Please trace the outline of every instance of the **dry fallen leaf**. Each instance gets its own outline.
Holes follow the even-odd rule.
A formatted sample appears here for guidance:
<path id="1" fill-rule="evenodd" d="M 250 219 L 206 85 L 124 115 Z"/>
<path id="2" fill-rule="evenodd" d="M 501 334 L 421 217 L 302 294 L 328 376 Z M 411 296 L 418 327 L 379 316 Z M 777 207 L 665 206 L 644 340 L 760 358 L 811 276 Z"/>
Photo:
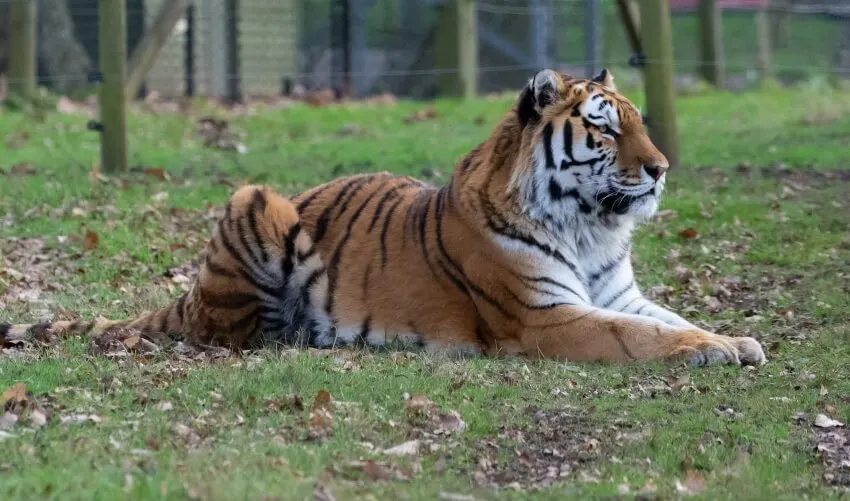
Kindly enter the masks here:
<path id="1" fill-rule="evenodd" d="M 821 428 L 826 428 L 843 427 L 844 423 L 830 418 L 823 414 L 818 414 L 815 419 L 814 426 Z"/>
<path id="2" fill-rule="evenodd" d="M 147 175 L 155 178 L 159 180 L 164 182 L 168 180 L 167 175 L 164 169 L 159 167 L 152 167 L 150 168 L 146 168 L 143 172 Z"/>
<path id="3" fill-rule="evenodd" d="M 123 340 L 124 345 L 129 349 L 132 349 L 140 342 L 141 338 L 139 335 L 132 335 Z"/>
<path id="4" fill-rule="evenodd" d="M 311 407 L 308 423 L 308 439 L 315 440 L 326 437 L 331 431 L 333 422 L 332 407 L 332 398 L 328 391 L 323 389 L 318 392 L 314 398 Z"/>
<path id="5" fill-rule="evenodd" d="M 426 108 L 418 111 L 404 118 L 404 123 L 409 124 L 435 119 L 438 115 L 435 108 L 432 105 Z"/>
<path id="6" fill-rule="evenodd" d="M 437 409 L 436 404 L 426 396 L 421 394 L 417 394 L 410 397 L 405 403 L 405 409 L 408 414 L 415 416 L 423 416 L 430 417 Z"/>
<path id="7" fill-rule="evenodd" d="M 22 163 L 14 164 L 10 169 L 9 174 L 18 176 L 27 175 L 27 176 L 36 174 L 36 170 L 32 164 L 28 162 L 24 162 Z"/>
<path id="8" fill-rule="evenodd" d="M 331 396 L 327 390 L 322 389 L 316 394 L 314 398 L 311 406 L 311 410 L 321 409 L 330 410 L 332 405 L 332 400 Z"/>
<path id="9" fill-rule="evenodd" d="M 698 494 L 705 490 L 705 480 L 697 471 L 690 469 L 686 473 L 683 481 L 676 480 L 676 488 L 677 492 L 687 495 L 693 495 Z"/>
<path id="10" fill-rule="evenodd" d="M 695 238 L 699 235 L 695 228 L 689 227 L 679 232 L 678 235 L 681 238 L 685 240 L 690 240 Z"/>
<path id="11" fill-rule="evenodd" d="M 418 454 L 420 445 L 420 440 L 412 440 L 400 444 L 385 450 L 382 452 L 386 455 L 393 456 L 407 456 L 414 455 Z"/>
<path id="12" fill-rule="evenodd" d="M 391 479 L 391 471 L 385 466 L 370 460 L 368 460 L 360 464 L 356 464 L 356 466 L 360 466 L 367 478 L 371 481 L 385 481 Z"/>
<path id="13" fill-rule="evenodd" d="M 7 408 L 21 404 L 25 404 L 29 401 L 25 384 L 21 382 L 19 382 L 6 390 L 0 397 L 0 407 L 4 407 Z"/>
<path id="14" fill-rule="evenodd" d="M 84 236 L 83 241 L 83 249 L 86 251 L 90 251 L 96 249 L 99 245 L 99 238 L 98 234 L 90 230 L 87 230 Z"/>

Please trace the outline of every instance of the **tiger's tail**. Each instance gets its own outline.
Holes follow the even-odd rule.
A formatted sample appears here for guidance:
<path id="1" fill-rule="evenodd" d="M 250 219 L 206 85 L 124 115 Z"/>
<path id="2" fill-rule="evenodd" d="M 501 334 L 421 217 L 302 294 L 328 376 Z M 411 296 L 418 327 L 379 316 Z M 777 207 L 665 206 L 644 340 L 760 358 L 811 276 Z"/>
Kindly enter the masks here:
<path id="1" fill-rule="evenodd" d="M 146 312 L 132 319 L 118 320 L 97 319 L 90 321 L 62 321 L 25 324 L 16 324 L 0 323 L 0 347 L 12 346 L 25 343 L 44 342 L 49 342 L 59 338 L 78 336 L 86 338 L 97 338 L 106 334 L 124 331 L 128 333 L 138 333 L 142 335 L 160 335 L 183 334 L 187 298 L 191 292 L 187 292 L 167 306 L 151 312 Z"/>

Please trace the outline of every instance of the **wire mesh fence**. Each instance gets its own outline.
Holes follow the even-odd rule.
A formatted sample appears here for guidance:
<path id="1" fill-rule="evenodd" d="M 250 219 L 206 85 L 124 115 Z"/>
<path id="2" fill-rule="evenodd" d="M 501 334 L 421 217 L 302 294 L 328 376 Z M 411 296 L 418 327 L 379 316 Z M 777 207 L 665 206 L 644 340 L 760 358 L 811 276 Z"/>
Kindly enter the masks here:
<path id="1" fill-rule="evenodd" d="M 450 0 L 195 0 L 176 25 L 145 81 L 143 92 L 156 92 L 162 96 L 202 95 L 275 96 L 297 89 L 342 89 L 360 96 L 387 92 L 403 97 L 430 98 L 438 93 L 438 76 L 458 70 L 438 63 L 439 38 L 445 34 L 443 12 Z M 606 66 L 615 70 L 618 82 L 638 81 L 641 71 L 628 65 L 633 54 L 615 0 L 478 0 L 475 7 L 478 27 L 479 93 L 520 87 L 532 71 L 546 65 L 580 77 Z M 722 45 L 729 88 L 745 87 L 758 79 L 760 31 L 755 27 L 759 9 L 766 15 L 772 72 L 781 81 L 790 82 L 818 75 L 850 76 L 850 0 L 718 0 L 722 10 Z M 40 84 L 63 91 L 90 86 L 89 75 L 98 69 L 98 0 L 38 0 L 38 71 Z M 697 0 L 670 0 L 675 76 L 681 83 L 696 80 L 700 64 Z M 127 0 L 128 52 L 134 50 L 166 0 Z M 0 23 L 0 69 L 5 69 L 8 21 Z M 0 0 L 0 19 L 8 20 L 8 5 L 15 0 Z"/>

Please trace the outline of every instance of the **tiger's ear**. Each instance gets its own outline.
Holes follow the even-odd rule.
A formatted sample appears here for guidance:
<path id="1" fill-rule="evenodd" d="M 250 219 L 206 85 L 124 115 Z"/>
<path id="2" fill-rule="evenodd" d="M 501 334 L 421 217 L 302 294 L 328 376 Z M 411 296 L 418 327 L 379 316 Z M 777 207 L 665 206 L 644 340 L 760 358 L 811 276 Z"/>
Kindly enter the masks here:
<path id="1" fill-rule="evenodd" d="M 603 68 L 600 73 L 592 78 L 592 81 L 600 84 L 613 90 L 616 90 L 614 82 L 613 76 L 610 71 L 607 70 L 607 68 Z"/>
<path id="2" fill-rule="evenodd" d="M 564 82 L 558 73 L 549 69 L 544 69 L 535 74 L 522 91 L 519 100 L 518 110 L 521 123 L 525 125 L 531 120 L 540 116 L 544 108 L 553 103 L 561 96 L 564 89 Z"/>

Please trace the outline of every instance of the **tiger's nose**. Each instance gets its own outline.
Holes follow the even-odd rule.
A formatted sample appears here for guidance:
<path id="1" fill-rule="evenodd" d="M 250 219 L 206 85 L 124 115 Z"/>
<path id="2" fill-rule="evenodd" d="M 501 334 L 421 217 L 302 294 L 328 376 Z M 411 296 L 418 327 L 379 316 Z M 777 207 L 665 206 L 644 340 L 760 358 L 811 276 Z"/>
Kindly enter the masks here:
<path id="1" fill-rule="evenodd" d="M 665 173 L 668 168 L 664 166 L 658 166 L 644 165 L 643 168 L 650 177 L 657 181 L 659 180 L 661 176 Z"/>

